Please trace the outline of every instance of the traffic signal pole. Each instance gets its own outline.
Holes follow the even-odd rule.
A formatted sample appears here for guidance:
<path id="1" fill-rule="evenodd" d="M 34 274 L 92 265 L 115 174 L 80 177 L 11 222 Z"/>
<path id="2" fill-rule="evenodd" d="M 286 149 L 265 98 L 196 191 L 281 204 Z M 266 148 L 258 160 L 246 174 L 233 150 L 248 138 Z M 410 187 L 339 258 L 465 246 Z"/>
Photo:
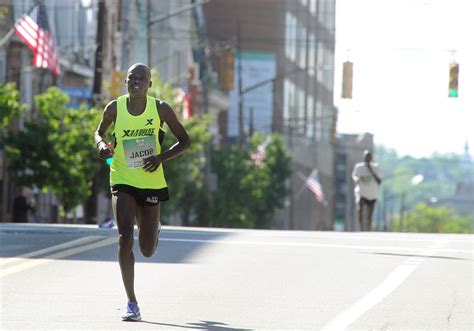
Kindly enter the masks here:
<path id="1" fill-rule="evenodd" d="M 246 92 L 243 92 L 242 79 L 242 59 L 241 44 L 241 40 L 240 21 L 237 21 L 237 39 L 238 61 L 238 89 L 239 93 L 238 110 L 238 118 L 239 132 L 238 141 L 240 149 L 242 149 L 244 141 L 243 122 L 243 94 Z"/>

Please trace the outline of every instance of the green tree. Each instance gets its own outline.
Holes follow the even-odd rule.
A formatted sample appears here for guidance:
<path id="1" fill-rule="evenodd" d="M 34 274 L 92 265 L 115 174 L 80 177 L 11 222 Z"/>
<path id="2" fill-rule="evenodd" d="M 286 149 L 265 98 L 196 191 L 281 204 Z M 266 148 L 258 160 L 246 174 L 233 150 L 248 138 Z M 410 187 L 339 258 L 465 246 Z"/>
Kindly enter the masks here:
<path id="1" fill-rule="evenodd" d="M 465 161 L 461 155 L 447 154 L 434 154 L 428 158 L 415 158 L 408 156 L 401 157 L 393 150 L 377 144 L 375 154 L 375 159 L 380 165 L 383 172 L 384 179 L 382 183 L 382 187 L 389 197 L 400 197 L 403 193 L 410 192 L 406 196 L 406 205 L 413 206 L 417 203 L 425 202 L 432 197 L 439 199 L 451 197 L 455 192 L 457 183 L 462 182 L 474 174 L 474 162 Z M 410 181 L 416 174 L 422 174 L 424 177 L 423 181 L 414 188 Z M 391 207 L 388 209 L 400 209 L 399 205 L 400 199 L 391 199 L 387 203 Z"/>
<path id="2" fill-rule="evenodd" d="M 26 105 L 20 103 L 20 93 L 15 87 L 15 83 L 0 83 L 0 133 L 5 133 L 4 130 L 10 123 L 13 119 L 17 117 L 26 109 Z"/>
<path id="3" fill-rule="evenodd" d="M 149 91 L 150 95 L 158 99 L 165 101 L 170 104 L 177 114 L 179 119 L 184 126 L 190 137 L 191 143 L 190 147 L 186 152 L 175 159 L 165 162 L 163 166 L 167 182 L 170 192 L 170 201 L 164 203 L 162 213 L 164 223 L 176 213 L 179 213 L 184 225 L 190 225 L 197 214 L 204 214 L 207 210 L 208 202 L 208 188 L 205 169 L 208 166 L 206 157 L 208 145 L 212 137 L 209 131 L 211 120 L 211 116 L 204 116 L 194 115 L 187 119 L 183 119 L 182 112 L 183 105 L 178 96 L 178 90 L 174 88 L 171 84 L 164 83 L 159 77 L 157 73 L 152 71 L 152 86 Z M 163 143 L 162 149 L 166 150 L 176 143 L 176 139 L 167 127 L 165 127 L 165 137 Z"/>
<path id="4" fill-rule="evenodd" d="M 289 156 L 282 139 L 278 134 L 270 136 L 270 141 L 265 151 L 265 159 L 262 164 L 256 165 L 249 155 L 256 150 L 258 145 L 264 141 L 264 137 L 257 134 L 252 137 L 248 146 L 242 150 L 235 146 L 220 150 L 213 150 L 212 155 L 212 168 L 217 178 L 217 189 L 212 195 L 211 213 L 212 217 L 206 219 L 204 225 L 221 227 L 264 228 L 269 227 L 271 219 L 276 209 L 283 207 L 283 203 L 289 192 L 285 184 L 291 173 Z"/>
<path id="5" fill-rule="evenodd" d="M 403 229 L 401 229 L 400 218 L 396 218 L 392 226 L 393 231 L 419 232 L 436 233 L 473 233 L 474 219 L 473 217 L 457 215 L 453 209 L 446 207 L 431 207 L 423 203 L 415 205 L 414 209 L 405 217 L 404 222 Z"/>
<path id="6" fill-rule="evenodd" d="M 51 191 L 57 196 L 62 208 L 63 215 L 80 203 L 90 194 L 90 182 L 99 166 L 99 161 L 91 162 L 91 160 L 96 160 L 96 152 L 91 141 L 91 135 L 100 119 L 100 112 L 93 109 L 89 111 L 84 108 L 78 110 L 66 108 L 70 98 L 55 87 L 51 87 L 46 92 L 35 97 L 35 99 L 40 116 L 32 120 L 26 121 L 24 130 L 16 133 L 10 133 L 7 137 L 7 146 L 6 151 L 10 161 L 9 168 L 13 181 L 18 184 L 31 187 L 36 186 L 44 191 Z"/>

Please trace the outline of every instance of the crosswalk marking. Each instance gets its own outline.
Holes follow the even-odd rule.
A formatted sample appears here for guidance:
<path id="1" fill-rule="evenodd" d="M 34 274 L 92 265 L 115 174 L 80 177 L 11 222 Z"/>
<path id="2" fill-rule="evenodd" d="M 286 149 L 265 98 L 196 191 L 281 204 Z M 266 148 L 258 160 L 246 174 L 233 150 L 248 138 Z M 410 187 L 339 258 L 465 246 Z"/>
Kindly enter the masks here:
<path id="1" fill-rule="evenodd" d="M 40 259 L 31 260 L 0 270 L 0 279 L 6 276 L 38 266 L 52 261 L 58 259 L 74 255 L 90 250 L 110 245 L 119 242 L 117 237 L 112 238 L 107 238 L 97 242 L 90 244 L 73 248 L 53 254 L 45 256 Z"/>
<path id="2" fill-rule="evenodd" d="M 76 246 L 90 242 L 95 241 L 99 239 L 104 238 L 103 236 L 87 236 L 78 239 L 61 244 L 34 251 L 13 257 L 7 258 L 0 260 L 0 266 L 17 262 L 22 261 L 25 259 L 38 256 L 40 255 L 49 253 L 54 251 Z"/>

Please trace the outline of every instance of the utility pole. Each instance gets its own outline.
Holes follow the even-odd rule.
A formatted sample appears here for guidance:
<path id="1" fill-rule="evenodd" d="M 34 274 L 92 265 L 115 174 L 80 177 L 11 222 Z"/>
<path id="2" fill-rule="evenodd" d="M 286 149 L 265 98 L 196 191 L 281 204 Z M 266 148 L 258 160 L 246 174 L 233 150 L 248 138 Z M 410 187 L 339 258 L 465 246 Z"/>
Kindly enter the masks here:
<path id="1" fill-rule="evenodd" d="M 237 20 L 237 40 L 238 62 L 238 90 L 239 94 L 238 115 L 239 132 L 238 139 L 240 149 L 242 149 L 244 141 L 243 122 L 243 97 L 242 74 L 242 60 L 241 39 L 240 22 L 241 21 Z"/>
<path id="2" fill-rule="evenodd" d="M 104 27 L 106 23 L 106 13 L 105 0 L 100 0 L 98 6 L 97 23 L 96 47 L 93 89 L 91 105 L 96 106 L 100 104 L 102 89 L 102 77 L 103 51 L 103 37 Z M 86 224 L 97 223 L 97 210 L 98 188 L 98 181 L 97 174 L 95 174 L 92 180 L 91 189 L 91 194 L 87 199 L 85 203 L 84 219 Z"/>
<path id="3" fill-rule="evenodd" d="M 403 232 L 404 222 L 405 204 L 406 196 L 406 192 L 403 192 L 401 196 L 400 216 L 400 232 Z"/>
<path id="4" fill-rule="evenodd" d="M 388 197 L 387 190 L 384 188 L 382 188 L 383 196 L 383 198 L 382 203 L 383 201 L 382 210 L 383 226 L 383 230 L 384 232 L 388 231 L 388 227 L 387 212 L 387 201 Z"/>
<path id="5" fill-rule="evenodd" d="M 253 107 L 250 108 L 249 121 L 249 136 L 252 136 L 254 132 L 254 111 Z"/>
<path id="6" fill-rule="evenodd" d="M 93 98 L 92 103 L 93 105 L 97 104 L 102 92 L 102 75 L 103 51 L 103 38 L 106 15 L 105 0 L 99 0 L 97 18 L 97 28 L 96 41 L 95 64 L 94 74 L 93 89 Z"/>
<path id="7" fill-rule="evenodd" d="M 291 174 L 290 179 L 290 198 L 289 219 L 289 229 L 292 230 L 296 228 L 295 226 L 294 213 L 295 205 L 294 207 L 295 201 L 295 194 L 293 184 L 294 186 L 294 179 L 293 181 L 294 174 Z M 294 127 L 293 120 L 293 113 L 294 109 L 292 107 L 290 110 L 290 120 L 288 133 L 289 135 L 289 146 L 292 153 L 293 151 L 293 125 Z M 294 158 L 292 154 L 291 158 L 290 165 L 294 165 L 293 160 Z"/>
<path id="8" fill-rule="evenodd" d="M 150 25 L 151 19 L 151 0 L 147 0 L 147 47 L 147 64 L 150 69 L 151 67 L 151 63 L 152 59 L 151 58 L 152 54 L 151 51 L 152 47 L 151 34 L 151 23 Z"/>

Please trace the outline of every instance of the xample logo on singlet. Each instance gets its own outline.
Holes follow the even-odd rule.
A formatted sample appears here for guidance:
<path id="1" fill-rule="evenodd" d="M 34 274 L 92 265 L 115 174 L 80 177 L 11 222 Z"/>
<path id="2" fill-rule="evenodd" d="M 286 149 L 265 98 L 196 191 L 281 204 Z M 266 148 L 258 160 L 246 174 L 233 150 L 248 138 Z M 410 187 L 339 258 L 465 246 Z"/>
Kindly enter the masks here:
<path id="1" fill-rule="evenodd" d="M 123 133 L 122 139 L 124 137 L 128 137 L 147 136 L 151 136 L 155 134 L 155 128 L 145 128 L 143 129 L 124 130 L 123 131 L 124 135 Z"/>
<path id="2" fill-rule="evenodd" d="M 153 125 L 152 121 L 153 123 L 153 118 L 149 119 L 147 119 L 147 122 L 145 126 L 149 125 Z"/>

